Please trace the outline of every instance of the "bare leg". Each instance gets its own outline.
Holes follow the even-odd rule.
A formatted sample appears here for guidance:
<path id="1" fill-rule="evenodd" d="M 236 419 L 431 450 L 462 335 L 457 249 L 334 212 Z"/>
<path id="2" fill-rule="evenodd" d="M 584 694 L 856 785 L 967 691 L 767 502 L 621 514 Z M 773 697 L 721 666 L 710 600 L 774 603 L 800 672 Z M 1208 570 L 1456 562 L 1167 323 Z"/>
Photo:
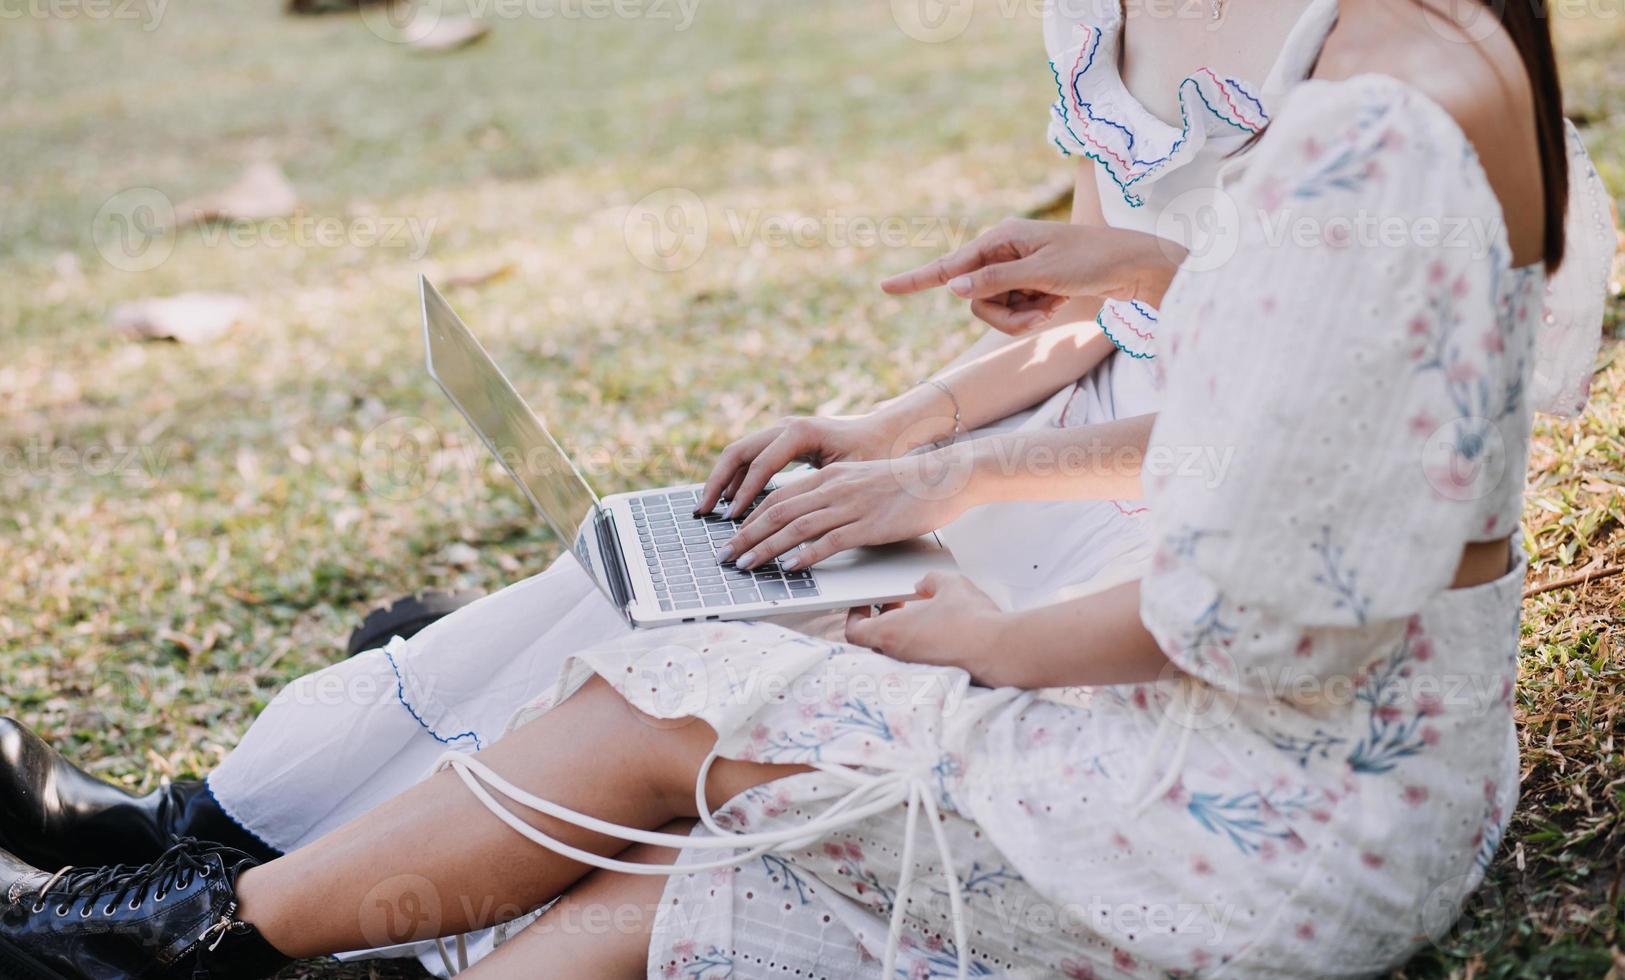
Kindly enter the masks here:
<path id="1" fill-rule="evenodd" d="M 538 964 L 546 964 L 547 975 L 635 980 L 644 977 L 655 914 L 667 880 L 663 877 L 628 875 L 596 869 L 569 890 L 543 918 L 497 950 L 466 976 L 483 980 L 530 980 L 538 974 Z M 621 854 L 622 859 L 653 864 L 673 864 L 678 857 L 677 850 L 637 844 Z M 679 821 L 661 829 L 682 835 L 692 828 L 693 821 Z"/>
<path id="2" fill-rule="evenodd" d="M 590 869 L 530 842 L 494 818 L 452 773 L 443 772 L 299 851 L 245 873 L 238 881 L 239 916 L 257 927 L 268 942 L 290 957 L 307 957 L 463 933 L 511 919 L 561 894 Z M 514 784 L 549 801 L 625 826 L 654 830 L 678 819 L 698 817 L 692 791 L 701 764 L 717 740 L 712 728 L 693 719 L 661 722 L 633 709 L 596 676 L 567 701 L 478 756 Z M 710 805 L 718 806 L 747 788 L 807 770 L 722 760 L 712 767 L 706 789 Z M 528 811 L 525 819 L 557 840 L 604 856 L 620 853 L 625 843 Z"/>

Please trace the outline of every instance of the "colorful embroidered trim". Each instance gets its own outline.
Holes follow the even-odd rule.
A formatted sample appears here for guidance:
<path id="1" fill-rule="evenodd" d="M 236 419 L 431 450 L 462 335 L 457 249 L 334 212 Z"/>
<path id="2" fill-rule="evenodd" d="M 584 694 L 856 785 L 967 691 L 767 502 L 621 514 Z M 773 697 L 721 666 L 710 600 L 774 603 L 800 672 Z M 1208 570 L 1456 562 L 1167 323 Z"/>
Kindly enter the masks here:
<path id="1" fill-rule="evenodd" d="M 1076 28 L 1084 33 L 1065 82 L 1059 65 L 1052 59 L 1049 64 L 1059 97 L 1052 105 L 1053 122 L 1051 139 L 1065 156 L 1080 153 L 1099 164 L 1118 187 L 1129 206 L 1140 207 L 1145 201 L 1131 189 L 1167 168 L 1192 141 L 1191 103 L 1193 95 L 1214 120 L 1247 134 L 1257 134 L 1270 120 L 1262 102 L 1237 79 L 1220 76 L 1204 67 L 1179 83 L 1180 125 L 1176 130 L 1140 107 L 1138 125 L 1143 131 L 1174 133 L 1167 150 L 1157 157 L 1141 158 L 1136 152 L 1140 139 L 1135 127 L 1098 112 L 1094 100 L 1085 98 L 1084 83 L 1091 76 L 1095 87 L 1114 82 L 1124 104 L 1137 105 L 1116 76 L 1096 73 L 1097 58 L 1106 30 L 1082 23 Z"/>

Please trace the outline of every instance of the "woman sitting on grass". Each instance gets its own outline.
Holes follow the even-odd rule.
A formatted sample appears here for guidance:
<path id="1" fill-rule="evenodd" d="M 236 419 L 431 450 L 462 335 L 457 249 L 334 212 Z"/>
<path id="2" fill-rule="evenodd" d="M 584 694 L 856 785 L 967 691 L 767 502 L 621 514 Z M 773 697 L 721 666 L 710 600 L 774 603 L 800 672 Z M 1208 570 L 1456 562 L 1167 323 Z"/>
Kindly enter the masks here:
<path id="1" fill-rule="evenodd" d="M 1060 602 L 1007 612 L 962 577 L 932 577 L 903 609 L 848 618 L 846 644 L 762 624 L 710 624 L 626 634 L 570 660 L 552 693 L 518 713 L 507 736 L 474 754 L 447 753 L 439 774 L 291 854 L 264 864 L 234 850 L 184 841 L 144 869 L 37 870 L 13 860 L 0 873 L 0 952 L 17 976 L 265 976 L 290 958 L 451 936 L 505 922 L 526 927 L 471 971 L 477 976 L 961 976 L 1370 975 L 1394 968 L 1473 891 L 1517 796 L 1511 704 L 1523 562 L 1515 540 L 1532 410 L 1582 403 L 1611 236 L 1605 197 L 1563 120 L 1542 4 L 1505 6 L 1501 29 L 1475 41 L 1426 3 L 1346 0 L 1311 81 L 1294 90 L 1224 185 L 1239 217 L 1231 248 L 1174 265 L 1170 246 L 1136 230 L 1014 222 L 887 287 L 904 293 L 944 284 L 994 316 L 1040 321 L 1079 295 L 1158 305 L 1155 351 L 1168 391 L 1147 454 L 1205 460 L 1148 478 L 1156 557 L 1140 580 Z M 738 546 L 765 555 L 853 524 L 847 469 L 775 493 Z M 973 462 L 987 450 L 974 443 L 941 451 Z M 1080 60 L 1105 31 L 1082 23 Z M 1005 447 L 1054 449 L 1049 437 L 1029 436 Z"/>
<path id="2" fill-rule="evenodd" d="M 1053 311 L 1015 310 L 980 301 L 971 310 L 1004 332 L 1034 334 L 1000 345 L 984 343 L 958 366 L 859 417 L 791 420 L 745 437 L 725 451 L 700 501 L 751 500 L 773 471 L 795 458 L 827 467 L 825 493 L 849 505 L 820 525 L 832 533 L 793 556 L 809 561 L 838 543 L 872 543 L 941 528 L 961 564 L 1009 609 L 1024 609 L 1139 578 L 1149 567 L 1151 544 L 1138 464 L 1160 399 L 1152 343 L 1157 314 L 1148 292 L 1134 300 L 1079 296 Z M 497 740 L 516 710 L 553 686 L 567 657 L 624 634 L 626 627 L 571 557 L 544 573 L 456 613 L 422 633 L 295 683 L 271 704 L 220 769 L 203 782 L 173 782 L 140 799 L 83 774 L 22 726 L 0 719 L 0 846 L 41 867 L 144 862 L 154 860 L 176 834 L 232 845 L 266 860 L 305 845 L 413 786 L 441 751 L 475 751 Z M 1114 3 L 1051 11 L 1045 28 L 1052 61 L 1042 69 L 1058 95 L 1049 115 L 1049 137 L 1078 161 L 1074 221 L 1175 237 L 1173 256 L 1214 201 L 1218 172 L 1306 76 L 1338 12 L 1335 0 L 1232 4 L 1218 22 L 1125 15 Z M 966 442 L 975 445 L 976 466 L 959 492 L 912 495 Z M 766 561 L 784 542 L 772 514 L 763 512 L 739 544 L 739 557 Z M 842 639 L 844 616 L 800 617 L 785 622 L 808 635 Z M 924 443 L 950 440 L 958 432 L 961 446 L 951 452 L 899 458 Z M 1059 465 L 1011 465 L 1053 450 Z M 467 943 L 474 958 L 492 948 L 488 935 Z M 1123 166 L 1132 149 L 1157 162 Z M 438 951 L 424 948 L 425 963 L 439 969 Z M 1129 85 L 1149 95 L 1144 106 L 1129 95 Z"/>

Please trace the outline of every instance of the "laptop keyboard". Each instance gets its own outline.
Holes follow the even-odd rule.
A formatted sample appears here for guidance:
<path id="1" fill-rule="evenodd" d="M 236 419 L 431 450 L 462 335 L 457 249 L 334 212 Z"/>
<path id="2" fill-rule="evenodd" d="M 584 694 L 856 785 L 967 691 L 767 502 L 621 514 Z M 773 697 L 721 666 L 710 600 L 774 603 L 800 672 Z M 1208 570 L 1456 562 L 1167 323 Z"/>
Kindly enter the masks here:
<path id="1" fill-rule="evenodd" d="M 743 605 L 766 601 L 819 596 L 817 581 L 812 571 L 784 571 L 775 559 L 749 571 L 737 568 L 732 561 L 719 564 L 715 553 L 735 535 L 740 524 L 714 512 L 696 518 L 692 513 L 698 502 L 698 490 L 658 491 L 629 501 L 640 545 L 662 610 L 672 611 Z M 752 502 L 751 510 L 765 498 L 765 492 Z"/>

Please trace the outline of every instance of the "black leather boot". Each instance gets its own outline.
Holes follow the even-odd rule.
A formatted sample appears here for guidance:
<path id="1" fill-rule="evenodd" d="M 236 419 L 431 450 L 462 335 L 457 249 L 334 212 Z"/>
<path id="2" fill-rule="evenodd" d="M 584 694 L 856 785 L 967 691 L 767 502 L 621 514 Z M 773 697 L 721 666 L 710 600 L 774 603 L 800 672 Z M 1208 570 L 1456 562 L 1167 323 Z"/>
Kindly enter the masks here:
<path id="1" fill-rule="evenodd" d="M 236 881 L 258 862 L 240 851 L 183 839 L 167 850 L 157 861 L 140 867 L 121 866 L 47 873 L 0 851 L 0 976 L 10 980 L 100 980 L 194 978 L 241 980 L 269 977 L 290 962 L 237 915 Z"/>
<path id="2" fill-rule="evenodd" d="M 156 859 L 176 837 L 190 837 L 231 847 L 264 862 L 281 855 L 236 823 L 223 811 L 203 781 L 177 782 L 140 797 L 83 773 L 27 728 L 9 718 L 0 718 L 0 847 L 36 867 L 89 866 L 145 863 Z"/>

